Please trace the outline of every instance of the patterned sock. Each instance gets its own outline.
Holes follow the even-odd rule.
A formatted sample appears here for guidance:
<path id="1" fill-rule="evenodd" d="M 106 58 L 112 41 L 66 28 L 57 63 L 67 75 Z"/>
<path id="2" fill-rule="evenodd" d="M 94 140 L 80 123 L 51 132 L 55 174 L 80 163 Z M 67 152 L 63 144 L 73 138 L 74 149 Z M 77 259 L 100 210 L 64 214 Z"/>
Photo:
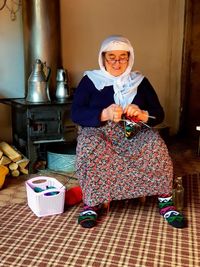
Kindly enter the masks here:
<path id="1" fill-rule="evenodd" d="M 91 228 L 95 226 L 97 222 L 97 213 L 98 207 L 94 206 L 96 207 L 92 207 L 85 205 L 84 204 L 83 211 L 79 214 L 78 221 L 78 225 L 79 223 L 82 227 L 87 228 Z"/>
<path id="2" fill-rule="evenodd" d="M 170 225 L 176 228 L 182 228 L 186 227 L 186 223 L 184 218 L 183 215 L 178 212 L 175 207 L 172 200 L 172 196 L 162 195 L 158 197 L 159 204 L 158 202 L 159 210 L 160 214 L 163 216 Z"/>

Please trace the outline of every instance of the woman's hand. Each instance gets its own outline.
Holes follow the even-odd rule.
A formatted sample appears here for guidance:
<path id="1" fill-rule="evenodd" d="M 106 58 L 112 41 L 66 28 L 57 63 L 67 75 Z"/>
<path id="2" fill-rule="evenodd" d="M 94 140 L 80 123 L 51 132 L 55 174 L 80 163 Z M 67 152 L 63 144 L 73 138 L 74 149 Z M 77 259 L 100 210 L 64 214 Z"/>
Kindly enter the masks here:
<path id="1" fill-rule="evenodd" d="M 116 104 L 113 104 L 104 109 L 103 110 L 101 114 L 101 121 L 105 121 L 110 120 L 115 122 L 119 122 L 121 119 L 122 113 L 123 115 L 123 111 L 122 107 Z"/>
<path id="2" fill-rule="evenodd" d="M 147 122 L 148 120 L 148 112 L 140 109 L 137 105 L 133 104 L 129 104 L 124 110 L 124 112 L 127 116 L 131 117 L 135 117 L 135 118 L 144 122 Z"/>

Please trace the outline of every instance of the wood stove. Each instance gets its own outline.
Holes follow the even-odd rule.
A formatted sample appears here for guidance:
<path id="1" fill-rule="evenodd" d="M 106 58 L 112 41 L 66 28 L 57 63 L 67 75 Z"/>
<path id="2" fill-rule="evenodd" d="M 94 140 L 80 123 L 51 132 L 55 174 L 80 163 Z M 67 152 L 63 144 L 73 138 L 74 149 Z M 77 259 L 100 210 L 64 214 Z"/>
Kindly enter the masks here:
<path id="1" fill-rule="evenodd" d="M 44 103 L 32 103 L 28 102 L 24 99 L 17 99 L 11 101 L 12 115 L 12 122 L 13 144 L 17 149 L 21 152 L 30 160 L 29 169 L 30 172 L 35 172 L 34 166 L 38 160 L 46 160 L 47 148 L 49 144 L 56 143 L 68 143 L 75 144 L 76 140 L 76 135 L 77 131 L 76 126 L 70 119 L 71 100 L 67 100 L 64 102 L 53 101 Z"/>

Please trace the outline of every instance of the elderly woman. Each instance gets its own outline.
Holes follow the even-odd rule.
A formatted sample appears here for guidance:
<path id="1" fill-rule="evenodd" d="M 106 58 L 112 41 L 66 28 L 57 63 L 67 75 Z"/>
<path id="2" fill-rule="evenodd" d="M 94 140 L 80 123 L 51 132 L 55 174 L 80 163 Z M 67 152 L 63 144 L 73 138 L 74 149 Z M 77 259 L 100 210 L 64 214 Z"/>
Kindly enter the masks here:
<path id="1" fill-rule="evenodd" d="M 111 36 L 102 42 L 98 58 L 100 70 L 86 71 L 76 90 L 72 106 L 72 120 L 79 125 L 79 129 L 77 143 L 77 156 L 76 171 L 83 194 L 84 207 L 78 218 L 78 222 L 82 227 L 90 228 L 96 225 L 99 211 L 102 203 L 108 203 L 113 200 L 131 199 L 146 196 L 157 195 L 160 214 L 163 215 L 167 222 L 174 227 L 182 229 L 185 225 L 185 221 L 182 215 L 176 211 L 172 201 L 172 192 L 173 170 L 172 162 L 169 156 L 167 147 L 157 131 L 151 127 L 163 122 L 164 116 L 164 112 L 156 93 L 148 79 L 138 72 L 133 72 L 132 69 L 134 62 L 134 53 L 133 48 L 129 40 L 121 36 Z"/>

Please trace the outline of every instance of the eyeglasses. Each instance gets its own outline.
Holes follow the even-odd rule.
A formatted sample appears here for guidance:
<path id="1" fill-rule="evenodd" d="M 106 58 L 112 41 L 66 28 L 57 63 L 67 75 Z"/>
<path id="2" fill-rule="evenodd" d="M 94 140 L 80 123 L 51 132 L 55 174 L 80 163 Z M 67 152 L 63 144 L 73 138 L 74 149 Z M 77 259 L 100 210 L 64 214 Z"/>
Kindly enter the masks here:
<path id="1" fill-rule="evenodd" d="M 121 58 L 117 60 L 115 59 L 109 59 L 105 58 L 105 59 L 108 63 L 109 64 L 113 65 L 117 63 L 118 61 L 120 64 L 124 64 L 128 62 L 129 58 Z"/>

